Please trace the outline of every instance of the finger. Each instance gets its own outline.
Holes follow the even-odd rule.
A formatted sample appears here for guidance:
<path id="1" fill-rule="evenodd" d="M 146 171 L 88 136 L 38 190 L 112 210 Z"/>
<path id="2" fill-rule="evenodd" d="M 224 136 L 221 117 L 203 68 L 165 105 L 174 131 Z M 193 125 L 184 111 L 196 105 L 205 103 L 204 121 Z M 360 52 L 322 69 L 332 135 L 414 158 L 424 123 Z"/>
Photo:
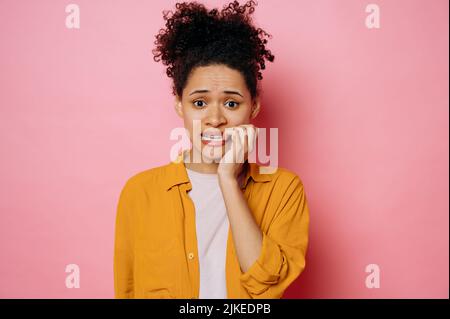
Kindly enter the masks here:
<path id="1" fill-rule="evenodd" d="M 256 143 L 256 130 L 254 126 L 253 125 L 249 125 L 251 126 L 247 127 L 248 143 L 249 146 L 248 153 L 251 153 L 253 150 Z"/>
<path id="2" fill-rule="evenodd" d="M 243 161 L 244 163 L 246 154 L 248 154 L 249 145 L 248 132 L 248 127 L 245 127 L 243 131 L 243 144 L 242 148 L 243 152 L 243 158 L 242 163 Z"/>
<path id="3" fill-rule="evenodd" d="M 235 128 L 233 128 L 233 139 L 232 137 L 233 143 L 233 156 L 232 161 L 233 163 L 237 162 L 238 155 L 240 148 L 239 144 L 240 142 L 239 130 L 238 130 Z"/>
<path id="4" fill-rule="evenodd" d="M 246 129 L 245 126 L 237 126 L 236 129 L 238 136 L 238 144 L 237 161 L 241 163 L 245 161 L 245 155 L 247 151 L 248 147 L 248 145 L 246 145 L 247 135 Z"/>
<path id="5" fill-rule="evenodd" d="M 232 147 L 232 140 L 233 128 L 225 128 L 224 136 L 225 142 L 225 152 L 229 151 Z"/>
<path id="6" fill-rule="evenodd" d="M 242 125 L 245 126 L 247 130 L 247 134 L 248 138 L 247 137 L 248 145 L 248 153 L 250 153 L 254 150 L 256 143 L 257 133 L 257 129 L 254 125 L 250 124 L 246 124 L 248 125 Z"/>
<path id="7" fill-rule="evenodd" d="M 235 128 L 238 133 L 239 139 L 239 146 L 242 147 L 244 146 L 245 142 L 246 132 L 246 128 L 243 126 L 239 126 Z"/>
<path id="8" fill-rule="evenodd" d="M 225 137 L 224 135 L 225 140 L 230 139 L 230 141 L 233 133 L 233 127 L 227 127 L 229 128 L 225 128 L 225 135 L 224 133 Z"/>
<path id="9" fill-rule="evenodd" d="M 233 128 L 226 128 L 225 131 L 226 140 L 225 143 L 225 154 L 223 157 L 223 161 L 226 163 L 231 163 L 233 162 L 234 152 L 234 132 Z"/>

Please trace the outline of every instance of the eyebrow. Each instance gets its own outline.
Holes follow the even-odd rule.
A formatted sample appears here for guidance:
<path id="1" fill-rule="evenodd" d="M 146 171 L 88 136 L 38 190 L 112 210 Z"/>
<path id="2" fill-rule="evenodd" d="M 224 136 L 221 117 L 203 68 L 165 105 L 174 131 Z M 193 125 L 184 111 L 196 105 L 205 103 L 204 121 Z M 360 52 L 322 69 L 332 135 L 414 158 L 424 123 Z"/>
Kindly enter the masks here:
<path id="1" fill-rule="evenodd" d="M 227 94 L 231 94 L 240 95 L 242 98 L 243 96 L 243 95 L 237 91 L 226 90 L 222 91 Z M 211 91 L 204 89 L 202 90 L 196 90 L 190 93 L 189 95 L 191 95 L 197 93 L 207 93 Z"/>

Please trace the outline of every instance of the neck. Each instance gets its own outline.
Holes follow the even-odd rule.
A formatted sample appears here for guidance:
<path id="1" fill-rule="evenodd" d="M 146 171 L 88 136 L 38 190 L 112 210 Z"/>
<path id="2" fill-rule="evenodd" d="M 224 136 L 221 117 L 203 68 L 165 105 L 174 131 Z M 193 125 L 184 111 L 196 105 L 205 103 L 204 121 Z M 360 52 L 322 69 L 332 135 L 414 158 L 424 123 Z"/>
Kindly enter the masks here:
<path id="1" fill-rule="evenodd" d="M 184 154 L 185 158 L 189 155 L 190 159 L 190 162 L 185 162 L 185 166 L 186 168 L 196 172 L 208 174 L 217 174 L 219 163 L 214 163 L 216 162 L 209 163 L 201 162 L 199 163 L 193 162 L 193 157 L 192 150 L 188 153 Z"/>
<path id="2" fill-rule="evenodd" d="M 202 162 L 198 163 L 192 162 L 193 157 L 191 152 L 190 155 L 191 162 L 184 162 L 185 167 L 190 170 L 200 173 L 209 174 L 217 174 L 219 163 L 214 162 L 210 163 L 206 163 Z M 238 176 L 243 177 L 246 172 L 246 171 L 250 169 L 248 161 L 247 163 L 246 161 L 242 167 L 238 175 Z M 189 153 L 185 153 L 183 158 L 185 158 L 185 160 Z"/>
<path id="3" fill-rule="evenodd" d="M 218 166 L 220 164 L 216 163 L 210 163 L 212 164 L 204 163 L 185 163 L 186 168 L 200 173 L 211 174 L 217 174 Z"/>

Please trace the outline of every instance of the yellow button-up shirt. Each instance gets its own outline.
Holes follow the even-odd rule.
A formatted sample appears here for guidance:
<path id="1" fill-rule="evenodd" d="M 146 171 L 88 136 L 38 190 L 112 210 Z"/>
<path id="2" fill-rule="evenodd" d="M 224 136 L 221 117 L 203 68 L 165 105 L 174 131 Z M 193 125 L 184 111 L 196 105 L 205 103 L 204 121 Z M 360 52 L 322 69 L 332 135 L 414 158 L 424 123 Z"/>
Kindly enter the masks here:
<path id="1" fill-rule="evenodd" d="M 121 192 L 117 207 L 114 249 L 114 286 L 116 298 L 198 298 L 200 279 L 195 220 L 195 207 L 187 192 L 192 188 L 186 169 L 183 157 L 179 156 L 177 160 L 165 165 L 139 172 L 127 180 Z M 276 172 L 271 174 L 261 173 L 257 163 L 248 163 L 249 167 L 240 186 L 255 220 L 263 235 L 262 247 L 258 258 L 246 272 L 242 272 L 236 255 L 230 224 L 228 231 L 226 258 L 226 274 L 227 296 L 231 299 L 281 298 L 286 288 L 298 277 L 305 267 L 305 260 L 308 242 L 309 214 L 306 197 L 302 182 L 296 174 L 284 168 L 277 168 Z"/>

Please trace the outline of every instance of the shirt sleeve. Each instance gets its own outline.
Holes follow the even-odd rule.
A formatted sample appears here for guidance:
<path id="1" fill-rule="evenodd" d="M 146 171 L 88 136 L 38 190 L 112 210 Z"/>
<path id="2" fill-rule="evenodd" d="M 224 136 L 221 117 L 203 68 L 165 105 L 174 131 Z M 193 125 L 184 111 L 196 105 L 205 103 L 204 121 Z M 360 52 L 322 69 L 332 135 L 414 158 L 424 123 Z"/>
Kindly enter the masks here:
<path id="1" fill-rule="evenodd" d="M 301 273 L 304 269 L 306 264 L 305 260 L 308 242 L 309 222 L 309 211 L 303 185 L 299 177 L 295 175 L 281 197 L 280 204 L 276 210 L 274 220 L 267 232 L 263 232 L 263 236 L 261 252 L 258 258 L 252 266 L 244 273 L 240 276 L 241 283 L 246 289 L 252 298 L 257 299 L 272 299 L 281 298 L 285 290 Z"/>
<path id="2" fill-rule="evenodd" d="M 133 246 L 134 248 L 133 235 L 134 233 L 132 220 L 133 204 L 131 194 L 130 184 L 128 181 L 121 192 L 117 208 L 115 228 L 114 261 L 114 282 L 115 298 L 134 298 L 134 281 L 133 274 L 134 264 L 133 266 L 134 255 Z"/>

